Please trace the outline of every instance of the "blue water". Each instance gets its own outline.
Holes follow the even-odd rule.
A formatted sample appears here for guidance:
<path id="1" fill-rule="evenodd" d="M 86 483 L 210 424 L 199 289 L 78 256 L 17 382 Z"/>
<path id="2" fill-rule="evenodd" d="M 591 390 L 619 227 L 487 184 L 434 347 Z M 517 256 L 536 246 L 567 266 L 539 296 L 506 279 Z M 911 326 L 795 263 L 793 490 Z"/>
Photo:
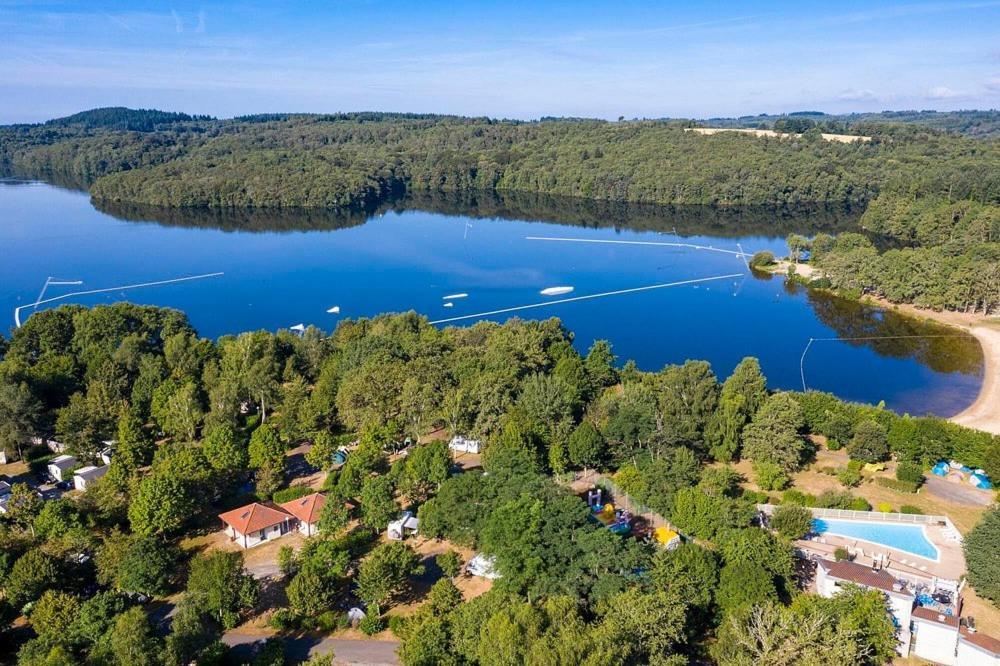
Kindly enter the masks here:
<path id="1" fill-rule="evenodd" d="M 127 221 L 94 209 L 87 194 L 38 183 L 0 183 L 0 315 L 12 326 L 14 307 L 34 302 L 47 276 L 84 280 L 81 287 L 52 286 L 47 295 L 221 271 L 223 277 L 135 290 L 76 297 L 64 301 L 90 305 L 124 300 L 183 309 L 201 333 L 211 337 L 253 329 L 273 330 L 301 323 L 331 331 L 342 318 L 413 309 L 433 320 L 547 301 L 538 291 L 551 286 L 574 286 L 563 298 L 726 274 L 740 274 L 737 278 L 568 303 L 488 317 L 499 321 L 517 315 L 527 318 L 559 317 L 576 335 L 576 345 L 583 351 L 596 339 L 610 339 L 620 363 L 633 358 L 641 368 L 653 370 L 689 359 L 709 359 L 718 375 L 725 377 L 744 355 L 758 356 L 772 388 L 801 388 L 800 358 L 809 338 L 886 335 L 924 331 L 911 320 L 785 284 L 782 278 L 754 278 L 735 255 L 669 247 L 528 241 L 528 236 L 694 243 L 722 248 L 786 252 L 782 238 L 761 235 L 759 224 L 744 236 L 723 228 L 724 238 L 684 227 L 686 235 L 614 228 L 480 217 L 415 210 L 393 211 L 347 228 L 325 228 L 312 216 L 281 213 L 270 227 L 283 231 L 228 231 L 206 226 Z M 975 342 L 936 339 L 872 342 L 825 342 L 812 344 L 804 366 L 808 386 L 858 401 L 879 402 L 903 412 L 951 415 L 973 402 L 982 379 L 982 355 Z M 469 293 L 446 309 L 443 295 Z M 659 230 L 683 224 L 666 213 Z M 803 218 L 801 231 L 810 231 L 810 219 Z M 339 315 L 326 313 L 333 305 L 342 308 Z"/>
<path id="2" fill-rule="evenodd" d="M 813 524 L 815 531 L 820 534 L 828 533 L 857 539 L 881 545 L 935 561 L 939 559 L 938 550 L 926 537 L 922 526 L 903 524 L 830 519 L 814 519 Z"/>

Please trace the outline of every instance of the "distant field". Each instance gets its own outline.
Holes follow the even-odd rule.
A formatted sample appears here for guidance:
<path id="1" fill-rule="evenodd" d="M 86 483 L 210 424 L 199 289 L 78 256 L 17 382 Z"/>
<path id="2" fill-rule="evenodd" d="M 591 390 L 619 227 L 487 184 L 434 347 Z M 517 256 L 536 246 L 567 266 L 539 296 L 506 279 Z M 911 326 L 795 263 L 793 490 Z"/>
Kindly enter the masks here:
<path id="1" fill-rule="evenodd" d="M 760 137 L 799 137 L 803 134 L 781 133 L 773 130 L 763 129 L 716 128 L 687 128 L 686 131 L 692 131 L 699 134 L 710 135 L 726 132 L 731 132 L 749 134 Z M 867 136 L 842 134 L 822 133 L 821 135 L 824 140 L 845 143 L 851 143 L 859 141 L 863 142 L 867 142 L 871 141 L 871 137 Z"/>

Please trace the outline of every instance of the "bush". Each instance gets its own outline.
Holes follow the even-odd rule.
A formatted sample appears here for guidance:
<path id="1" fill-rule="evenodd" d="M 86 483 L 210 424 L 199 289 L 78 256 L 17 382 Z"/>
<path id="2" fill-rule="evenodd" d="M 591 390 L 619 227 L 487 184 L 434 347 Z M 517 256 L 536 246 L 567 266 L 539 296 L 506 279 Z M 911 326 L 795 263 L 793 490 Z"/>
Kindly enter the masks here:
<path id="1" fill-rule="evenodd" d="M 320 632 L 329 633 L 335 631 L 347 625 L 348 621 L 346 613 L 329 610 L 318 615 L 315 621 L 316 627 Z"/>
<path id="2" fill-rule="evenodd" d="M 407 618 L 403 616 L 393 615 L 388 618 L 388 628 L 397 638 L 401 639 L 405 637 L 407 633 L 409 622 Z"/>
<path id="3" fill-rule="evenodd" d="M 446 577 L 453 578 L 460 573 L 462 564 L 462 558 L 456 551 L 450 550 L 437 556 L 436 562 Z"/>
<path id="4" fill-rule="evenodd" d="M 759 487 L 764 490 L 781 490 L 785 488 L 789 485 L 790 481 L 789 477 L 779 465 L 768 462 L 757 462 L 753 464 L 753 470 L 756 482 Z"/>
<path id="5" fill-rule="evenodd" d="M 269 626 L 279 631 L 291 631 L 299 628 L 300 622 L 300 617 L 293 611 L 289 608 L 277 608 L 268 621 Z"/>
<path id="6" fill-rule="evenodd" d="M 837 480 L 846 487 L 856 487 L 862 482 L 862 475 L 859 471 L 848 466 L 839 470 L 837 473 Z"/>
<path id="7" fill-rule="evenodd" d="M 792 504 L 800 506 L 811 507 L 818 506 L 816 497 L 796 489 L 789 489 L 784 492 L 782 496 L 782 502 L 788 504 Z"/>
<path id="8" fill-rule="evenodd" d="M 277 555 L 277 560 L 279 571 L 286 577 L 294 574 L 297 569 L 296 555 L 294 549 L 290 546 L 284 545 L 279 548 Z"/>
<path id="9" fill-rule="evenodd" d="M 741 495 L 741 499 L 754 504 L 762 504 L 769 503 L 770 497 L 766 492 L 744 490 Z"/>
<path id="10" fill-rule="evenodd" d="M 764 250 L 766 251 L 760 251 L 755 253 L 750 260 L 749 264 L 751 268 L 767 268 L 776 264 L 774 253 Z"/>
<path id="11" fill-rule="evenodd" d="M 808 509 L 798 506 L 789 504 L 780 506 L 775 509 L 770 521 L 770 526 L 783 536 L 791 540 L 799 539 L 812 530 L 812 514 Z"/>
<path id="12" fill-rule="evenodd" d="M 902 505 L 899 510 L 900 513 L 906 514 L 919 515 L 923 515 L 924 512 L 918 507 L 911 505 Z"/>
<path id="13" fill-rule="evenodd" d="M 877 477 L 875 480 L 876 484 L 901 493 L 914 493 L 919 489 L 919 485 L 915 483 L 903 481 L 886 477 Z"/>
<path id="14" fill-rule="evenodd" d="M 846 507 L 850 510 L 861 511 L 870 511 L 872 508 L 871 504 L 863 498 L 859 497 L 854 497 L 848 507 Z"/>
<path id="15" fill-rule="evenodd" d="M 314 493 L 313 489 L 308 486 L 300 485 L 283 489 L 273 492 L 272 501 L 277 504 L 288 502 L 305 496 Z"/>
<path id="16" fill-rule="evenodd" d="M 984 515 L 982 519 L 965 538 L 964 550 L 968 568 L 968 580 L 979 595 L 1000 604 L 1000 545 L 1000 507 L 995 507 Z"/>
<path id="17" fill-rule="evenodd" d="M 917 484 L 922 484 L 924 479 L 922 466 L 913 462 L 900 462 L 897 466 L 895 475 L 897 480 Z"/>
<path id="18" fill-rule="evenodd" d="M 868 463 L 873 463 L 883 461 L 888 457 L 889 451 L 888 435 L 886 429 L 875 420 L 865 420 L 858 424 L 855 429 L 854 435 L 848 446 L 848 452 L 852 459 Z"/>
<path id="19" fill-rule="evenodd" d="M 836 561 L 842 561 L 849 560 L 850 556 L 848 552 L 845 548 L 841 547 L 837 547 L 834 552 L 834 556 Z"/>
<path id="20" fill-rule="evenodd" d="M 893 511 L 892 506 L 888 503 L 882 502 L 877 505 L 877 511 L 884 513 L 892 513 Z"/>
<path id="21" fill-rule="evenodd" d="M 381 632 L 386 628 L 386 623 L 379 611 L 377 606 L 370 606 L 366 612 L 365 617 L 360 621 L 358 629 L 366 635 L 372 636 Z"/>

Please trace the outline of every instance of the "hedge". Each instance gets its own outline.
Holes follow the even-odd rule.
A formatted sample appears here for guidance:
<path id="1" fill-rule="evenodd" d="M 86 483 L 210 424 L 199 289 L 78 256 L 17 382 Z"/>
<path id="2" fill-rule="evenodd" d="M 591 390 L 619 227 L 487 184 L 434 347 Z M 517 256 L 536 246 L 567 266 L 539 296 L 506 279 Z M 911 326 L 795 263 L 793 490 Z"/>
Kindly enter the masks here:
<path id="1" fill-rule="evenodd" d="M 874 480 L 879 485 L 901 493 L 915 493 L 919 488 L 919 484 L 886 477 L 879 477 Z"/>

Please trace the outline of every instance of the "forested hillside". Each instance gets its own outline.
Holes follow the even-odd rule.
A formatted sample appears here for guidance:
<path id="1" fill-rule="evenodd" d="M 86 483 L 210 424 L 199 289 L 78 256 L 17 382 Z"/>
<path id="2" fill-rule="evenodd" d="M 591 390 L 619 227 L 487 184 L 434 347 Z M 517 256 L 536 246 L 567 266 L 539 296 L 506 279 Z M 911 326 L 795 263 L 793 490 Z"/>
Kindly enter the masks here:
<path id="1" fill-rule="evenodd" d="M 864 256 L 852 252 L 860 241 L 849 239 L 820 249 L 827 254 L 824 267 L 834 286 L 938 308 L 992 312 L 1000 300 L 1000 204 L 1000 141 L 975 140 L 927 129 L 918 124 L 883 124 L 869 120 L 850 126 L 872 137 L 871 141 L 844 144 L 824 141 L 808 116 L 786 116 L 780 129 L 805 132 L 800 136 L 762 138 L 727 133 L 705 136 L 685 131 L 685 122 L 569 120 L 526 122 L 410 114 L 264 115 L 223 121 L 154 112 L 102 109 L 42 125 L 0 129 L 0 168 L 24 174 L 88 182 L 95 202 L 106 207 L 146 206 L 224 209 L 308 207 L 348 213 L 371 211 L 404 195 L 492 193 L 554 196 L 639 205 L 788 206 L 807 204 L 866 207 L 861 227 L 871 234 Z M 123 123 L 153 131 L 116 130 Z"/>

